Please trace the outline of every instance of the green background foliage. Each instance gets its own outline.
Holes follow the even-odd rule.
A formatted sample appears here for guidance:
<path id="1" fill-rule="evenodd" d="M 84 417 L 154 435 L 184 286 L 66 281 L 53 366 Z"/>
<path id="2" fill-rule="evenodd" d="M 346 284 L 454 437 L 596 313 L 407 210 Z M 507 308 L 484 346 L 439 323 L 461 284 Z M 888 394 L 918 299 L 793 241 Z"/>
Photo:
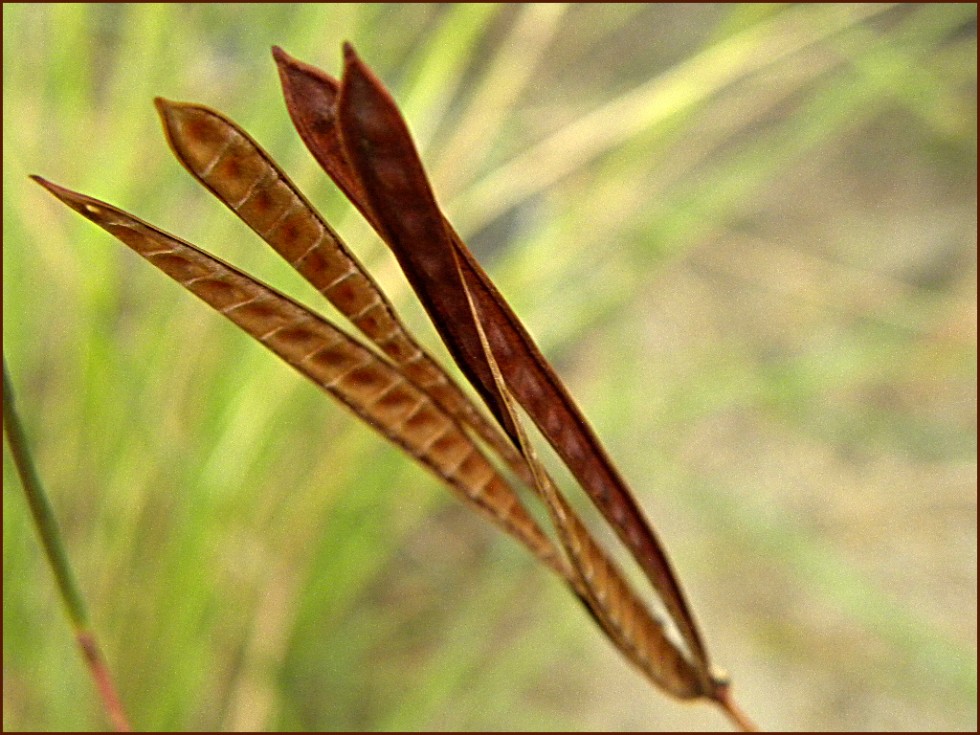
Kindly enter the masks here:
<path id="1" fill-rule="evenodd" d="M 512 543 L 460 507 L 436 481 L 234 327 L 26 179 L 31 172 L 115 204 L 228 260 L 329 314 L 307 285 L 180 168 L 165 146 L 151 98 L 202 102 L 230 115 L 268 149 L 345 236 L 431 345 L 437 343 L 390 255 L 317 168 L 288 123 L 269 46 L 337 72 L 342 40 L 350 40 L 392 90 L 409 120 L 446 211 L 562 374 L 659 529 L 716 659 L 733 674 L 738 700 L 766 727 L 776 729 L 976 729 L 976 11 L 974 5 L 849 6 L 439 5 L 4 5 L 3 342 L 23 416 L 82 588 L 130 716 L 140 729 L 724 729 L 717 711 L 669 702 L 621 660 L 561 586 Z M 4 729 L 100 729 L 107 725 L 72 639 L 4 450 Z"/>

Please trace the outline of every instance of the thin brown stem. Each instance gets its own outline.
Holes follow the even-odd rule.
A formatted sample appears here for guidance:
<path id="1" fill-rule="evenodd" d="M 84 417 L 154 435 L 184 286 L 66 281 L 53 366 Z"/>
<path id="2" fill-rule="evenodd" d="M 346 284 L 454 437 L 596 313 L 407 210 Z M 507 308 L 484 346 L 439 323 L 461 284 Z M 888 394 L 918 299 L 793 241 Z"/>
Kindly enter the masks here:
<path id="1" fill-rule="evenodd" d="M 726 684 L 718 687 L 715 694 L 715 699 L 727 717 L 740 731 L 747 732 L 758 732 L 760 727 L 738 706 L 732 697 L 730 691 L 730 687 Z"/>

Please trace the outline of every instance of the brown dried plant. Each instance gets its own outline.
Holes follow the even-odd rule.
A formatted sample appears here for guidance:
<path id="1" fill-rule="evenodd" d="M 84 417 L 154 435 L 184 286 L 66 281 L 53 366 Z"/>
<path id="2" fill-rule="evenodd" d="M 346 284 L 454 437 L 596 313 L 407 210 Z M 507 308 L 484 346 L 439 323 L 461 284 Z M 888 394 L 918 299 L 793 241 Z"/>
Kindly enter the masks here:
<path id="1" fill-rule="evenodd" d="M 247 332 L 435 474 L 457 495 L 518 542 L 566 582 L 620 652 L 662 690 L 680 699 L 707 699 L 718 703 L 738 728 L 755 729 L 731 700 L 728 679 L 714 669 L 679 582 L 660 543 L 634 497 L 563 384 L 512 310 L 441 212 L 406 125 L 392 97 L 349 45 L 344 46 L 344 74 L 340 81 L 274 47 L 288 111 L 305 144 L 322 167 L 391 248 L 459 368 L 481 396 L 497 424 L 485 416 L 409 332 L 382 291 L 342 241 L 264 150 L 230 119 L 204 106 L 155 100 L 171 148 L 187 170 L 266 241 L 361 331 L 371 344 L 363 344 L 302 305 L 221 260 L 109 204 L 32 177 L 63 202 L 109 232 Z M 665 615 L 654 614 L 564 497 L 537 459 L 517 411 L 523 408 L 639 564 L 664 608 Z M 495 456 L 543 502 L 558 539 L 557 545 L 535 520 L 512 485 L 487 454 Z"/>

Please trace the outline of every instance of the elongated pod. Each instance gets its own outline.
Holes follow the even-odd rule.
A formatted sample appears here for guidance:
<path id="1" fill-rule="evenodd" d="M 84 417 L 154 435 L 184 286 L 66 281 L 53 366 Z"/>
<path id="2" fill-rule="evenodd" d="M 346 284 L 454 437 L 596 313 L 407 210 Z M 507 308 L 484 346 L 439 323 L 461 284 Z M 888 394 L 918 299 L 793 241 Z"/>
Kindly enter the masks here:
<path id="1" fill-rule="evenodd" d="M 182 165 L 286 260 L 406 374 L 437 401 L 443 409 L 474 431 L 518 473 L 527 478 L 527 471 L 509 440 L 478 411 L 456 384 L 410 333 L 381 289 L 341 239 L 266 152 L 248 134 L 223 114 L 201 105 L 172 102 L 159 98 L 154 101 L 161 117 L 168 142 Z"/>
<path id="2" fill-rule="evenodd" d="M 312 311 L 223 261 L 111 205 L 64 188 L 36 176 L 34 180 L 75 211 L 97 224 L 222 314 L 353 411 L 358 416 L 442 479 L 455 493 L 527 547 L 537 557 L 563 577 L 569 576 L 564 561 L 513 491 L 451 415 L 395 367 Z"/>

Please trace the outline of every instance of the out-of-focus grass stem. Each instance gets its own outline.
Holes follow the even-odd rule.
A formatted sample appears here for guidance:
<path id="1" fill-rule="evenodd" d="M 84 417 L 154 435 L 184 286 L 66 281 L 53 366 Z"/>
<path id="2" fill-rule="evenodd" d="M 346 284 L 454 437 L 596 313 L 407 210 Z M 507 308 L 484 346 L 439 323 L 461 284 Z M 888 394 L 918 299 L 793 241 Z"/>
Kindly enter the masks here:
<path id="1" fill-rule="evenodd" d="M 107 713 L 116 731 L 129 732 L 131 728 L 113 684 L 105 661 L 90 625 L 84 601 L 71 569 L 55 516 L 31 457 L 26 436 L 15 409 L 13 392 L 4 355 L 3 362 L 3 417 L 4 431 L 38 534 L 55 577 L 59 592 L 72 625 L 77 642 L 102 698 Z"/>

